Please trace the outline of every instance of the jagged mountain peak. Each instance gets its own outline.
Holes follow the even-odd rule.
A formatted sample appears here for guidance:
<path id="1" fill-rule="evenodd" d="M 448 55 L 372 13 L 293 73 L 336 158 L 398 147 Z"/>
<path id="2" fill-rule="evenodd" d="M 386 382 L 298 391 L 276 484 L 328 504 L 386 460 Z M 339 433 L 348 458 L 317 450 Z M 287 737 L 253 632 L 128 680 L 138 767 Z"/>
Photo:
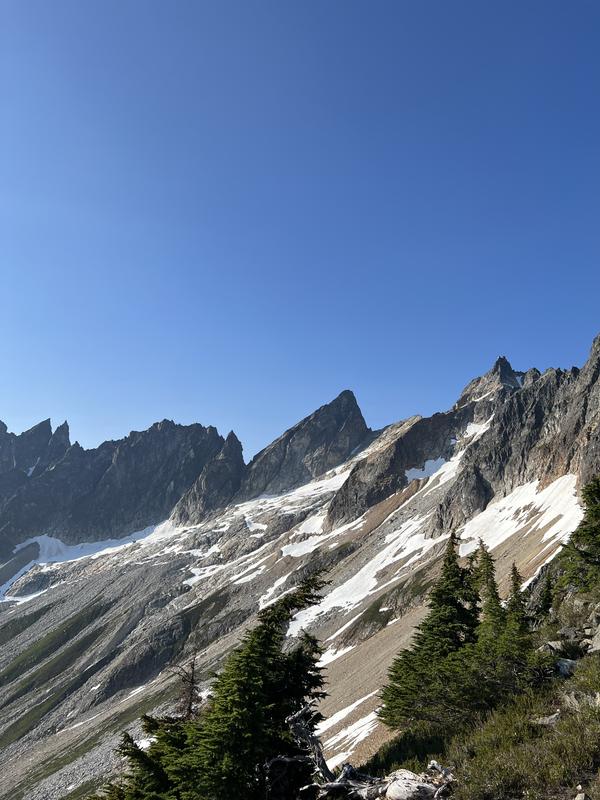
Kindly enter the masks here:
<path id="1" fill-rule="evenodd" d="M 197 479 L 177 503 L 170 517 L 176 525 L 196 524 L 217 509 L 225 507 L 232 499 L 240 488 L 245 469 L 242 444 L 234 432 L 230 431 L 226 438 L 220 451 L 210 460 L 205 465 Z"/>
<path id="2" fill-rule="evenodd" d="M 505 355 L 501 355 L 496 360 L 490 372 L 499 375 L 503 379 L 510 379 L 515 373 L 509 361 Z"/>
<path id="3" fill-rule="evenodd" d="M 366 438 L 370 430 L 367 426 L 353 392 L 346 389 L 330 402 L 322 406 L 288 430 L 256 455 L 249 464 L 240 491 L 240 500 L 266 493 L 281 492 L 308 481 L 343 462 Z"/>
<path id="4" fill-rule="evenodd" d="M 461 407 L 471 402 L 477 402 L 489 398 L 494 394 L 502 390 L 515 390 L 522 387 L 525 373 L 520 371 L 515 371 L 506 356 L 501 355 L 496 360 L 490 370 L 483 375 L 476 378 L 469 382 L 462 392 L 455 407 Z"/>
<path id="5" fill-rule="evenodd" d="M 239 447 L 240 453 L 243 449 L 243 446 L 240 440 L 232 429 L 227 435 L 223 446 L 223 450 L 228 449 L 238 449 Z"/>

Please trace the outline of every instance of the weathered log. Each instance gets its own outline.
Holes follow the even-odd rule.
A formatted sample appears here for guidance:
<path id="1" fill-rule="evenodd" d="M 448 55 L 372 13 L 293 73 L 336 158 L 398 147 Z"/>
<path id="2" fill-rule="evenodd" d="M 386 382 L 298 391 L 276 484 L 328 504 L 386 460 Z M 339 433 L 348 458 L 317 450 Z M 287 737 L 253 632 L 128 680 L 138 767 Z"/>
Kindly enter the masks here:
<path id="1" fill-rule="evenodd" d="M 287 718 L 286 721 L 295 740 L 302 748 L 307 750 L 311 756 L 317 769 L 320 773 L 326 782 L 335 782 L 335 776 L 329 768 L 323 753 L 321 744 L 319 739 L 313 732 L 309 724 L 315 714 L 315 710 L 313 704 L 307 704 L 299 711 Z"/>

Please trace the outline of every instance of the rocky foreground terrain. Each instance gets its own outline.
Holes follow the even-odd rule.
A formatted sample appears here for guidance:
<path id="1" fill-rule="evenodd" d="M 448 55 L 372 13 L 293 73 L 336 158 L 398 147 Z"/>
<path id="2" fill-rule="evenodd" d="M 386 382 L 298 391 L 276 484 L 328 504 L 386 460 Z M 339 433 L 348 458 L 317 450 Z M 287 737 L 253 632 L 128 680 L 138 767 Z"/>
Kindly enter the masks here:
<path id="1" fill-rule="evenodd" d="M 368 428 L 352 393 L 347 390 L 289 430 L 245 465 L 238 438 L 201 425 L 182 426 L 166 421 L 89 451 L 71 443 L 66 423 L 53 431 L 49 420 L 17 436 L 0 423 L 0 758 L 3 768 L 0 797 L 57 800 L 99 783 L 121 764 L 113 751 L 121 729 L 137 730 L 140 713 L 170 705 L 178 688 L 171 666 L 196 657 L 207 692 L 214 672 L 260 608 L 292 588 L 308 571 L 328 566 L 330 583 L 320 604 L 301 613 L 290 626 L 290 637 L 305 626 L 324 642 L 329 696 L 321 706 L 326 719 L 319 727 L 330 766 L 367 759 L 388 736 L 376 717 L 378 694 L 391 661 L 424 614 L 424 602 L 449 531 L 459 532 L 462 555 L 470 554 L 481 537 L 495 556 L 501 588 L 513 559 L 528 581 L 549 561 L 581 520 L 580 487 L 600 470 L 600 336 L 582 369 L 517 372 L 501 357 L 487 374 L 470 382 L 451 410 L 425 418 L 415 416 L 374 432 Z"/>

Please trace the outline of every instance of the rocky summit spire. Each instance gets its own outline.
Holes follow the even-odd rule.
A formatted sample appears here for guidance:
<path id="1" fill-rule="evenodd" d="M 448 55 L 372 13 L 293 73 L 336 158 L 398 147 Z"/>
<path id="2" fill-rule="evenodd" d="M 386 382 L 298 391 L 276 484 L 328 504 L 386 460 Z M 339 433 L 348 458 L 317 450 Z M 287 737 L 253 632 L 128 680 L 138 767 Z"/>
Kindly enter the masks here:
<path id="1" fill-rule="evenodd" d="M 241 498 L 255 497 L 261 494 L 285 491 L 312 479 L 343 462 L 368 435 L 369 431 L 352 390 L 344 390 L 334 400 L 318 409 L 291 428 L 254 457 L 247 470 L 240 493 Z"/>
<path id="2" fill-rule="evenodd" d="M 176 524 L 197 524 L 211 511 L 226 506 L 240 488 L 245 466 L 242 453 L 242 444 L 232 430 L 228 435 L 219 453 L 210 461 L 206 464 L 200 475 L 194 483 L 178 502 L 173 511 L 172 518 Z"/>
<path id="3" fill-rule="evenodd" d="M 522 386 L 525 373 L 514 370 L 506 357 L 502 355 L 498 357 L 490 370 L 482 376 L 474 379 L 464 388 L 456 405 L 459 408 L 471 402 L 478 402 L 484 399 L 488 399 L 502 390 L 517 390 Z"/>

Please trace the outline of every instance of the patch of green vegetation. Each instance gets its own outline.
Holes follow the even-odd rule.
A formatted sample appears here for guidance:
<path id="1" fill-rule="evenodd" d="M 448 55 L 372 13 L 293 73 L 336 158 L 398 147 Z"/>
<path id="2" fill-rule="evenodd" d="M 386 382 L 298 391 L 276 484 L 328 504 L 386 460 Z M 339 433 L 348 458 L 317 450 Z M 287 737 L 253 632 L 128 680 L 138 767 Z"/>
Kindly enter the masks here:
<path id="1" fill-rule="evenodd" d="M 72 680 L 64 684 L 60 689 L 49 696 L 42 702 L 32 707 L 23 715 L 17 719 L 0 734 L 0 749 L 9 745 L 31 731 L 40 720 L 73 692 L 86 682 L 94 674 L 104 667 L 113 656 L 109 654 L 92 665 L 92 666 L 76 675 Z"/>
<path id="2" fill-rule="evenodd" d="M 410 580 L 404 588 L 414 600 L 423 597 L 430 588 L 434 581 L 431 575 L 430 567 L 425 567 L 418 570 L 412 575 Z"/>
<path id="3" fill-rule="evenodd" d="M 438 733 L 434 732 L 426 726 L 420 726 L 406 731 L 382 746 L 374 756 L 361 767 L 367 773 L 376 776 L 383 776 L 400 767 L 413 770 L 419 772 L 432 757 L 442 761 L 445 748 L 445 738 Z"/>
<path id="4" fill-rule="evenodd" d="M 63 624 L 52 630 L 31 645 L 13 660 L 9 664 L 0 674 L 0 686 L 4 686 L 49 656 L 53 654 L 61 647 L 68 642 L 90 623 L 103 615 L 111 605 L 96 603 L 84 608 L 67 619 Z"/>
<path id="5" fill-rule="evenodd" d="M 41 667 L 19 683 L 13 692 L 1 703 L 0 707 L 8 706 L 16 700 L 31 691 L 40 687 L 53 678 L 59 675 L 78 659 L 106 630 L 106 626 L 101 626 L 76 640 L 73 644 L 63 649 L 53 658 L 45 662 Z"/>
<path id="6" fill-rule="evenodd" d="M 4 644 L 12 639 L 32 625 L 53 608 L 57 604 L 53 604 L 44 606 L 31 613 L 9 619 L 5 624 L 0 627 L 0 645 Z"/>
<path id="7" fill-rule="evenodd" d="M 600 656 L 593 655 L 582 659 L 574 676 L 566 681 L 557 680 L 543 691 L 527 692 L 517 697 L 508 705 L 475 722 L 461 734 L 454 737 L 449 743 L 426 726 L 414 726 L 383 746 L 363 767 L 370 774 L 385 775 L 398 768 L 405 768 L 420 772 L 431 758 L 452 766 L 458 780 L 453 796 L 457 800 L 497 800 L 501 798 L 527 798 L 531 800 L 546 800 L 550 797 L 560 797 L 579 783 L 595 776 L 600 766 L 600 710 L 594 704 L 596 693 L 600 691 Z M 579 701 L 580 709 L 576 712 L 561 701 L 567 693 Z M 535 720 L 553 715 L 560 707 L 561 711 L 555 724 L 541 724 Z"/>
<path id="8" fill-rule="evenodd" d="M 121 733 L 125 727 L 153 709 L 161 702 L 170 697 L 172 698 L 176 693 L 176 689 L 172 686 L 170 691 L 161 690 L 145 697 L 141 700 L 112 718 L 110 721 L 109 730 L 114 733 Z"/>
<path id="9" fill-rule="evenodd" d="M 3 748 L 13 743 L 30 731 L 41 718 L 58 704 L 63 698 L 65 694 L 61 693 L 52 695 L 42 702 L 36 705 L 10 725 L 0 734 L 0 748 Z"/>
<path id="10" fill-rule="evenodd" d="M 460 779 L 455 795 L 458 800 L 496 800 L 500 797 L 525 797 L 535 800 L 556 796 L 595 774 L 600 766 L 600 712 L 593 704 L 593 699 L 600 688 L 600 658 L 593 656 L 582 660 L 574 677 L 542 696 L 529 694 L 517 698 L 510 706 L 492 713 L 488 719 L 468 736 L 455 740 L 448 750 L 447 758 L 455 767 Z M 560 716 L 553 725 L 537 724 L 535 720 L 555 712 L 565 691 L 588 695 L 592 703 L 583 703 L 577 713 L 562 707 Z"/>
<path id="11" fill-rule="evenodd" d="M 57 772 L 62 768 L 72 763 L 90 751 L 102 740 L 103 736 L 102 731 L 63 752 L 59 755 L 46 759 L 15 788 L 15 795 L 14 800 L 21 800 L 26 797 L 31 788 Z"/>

